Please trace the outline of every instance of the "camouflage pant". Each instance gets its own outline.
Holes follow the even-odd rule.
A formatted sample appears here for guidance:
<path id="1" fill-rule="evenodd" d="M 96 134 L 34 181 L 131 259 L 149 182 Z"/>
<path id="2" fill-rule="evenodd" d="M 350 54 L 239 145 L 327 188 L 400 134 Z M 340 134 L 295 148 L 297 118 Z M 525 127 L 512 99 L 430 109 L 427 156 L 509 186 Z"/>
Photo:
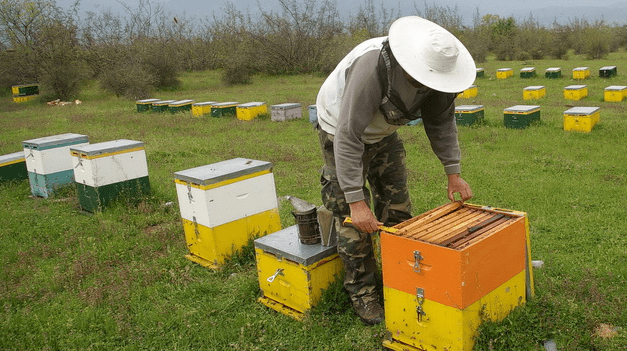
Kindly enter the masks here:
<path id="1" fill-rule="evenodd" d="M 387 226 L 391 226 L 411 218 L 411 206 L 407 184 L 407 175 L 405 159 L 406 153 L 401 139 L 395 133 L 374 144 L 366 144 L 362 159 L 364 170 L 364 179 L 368 180 L 369 190 L 365 183 L 363 189 L 366 196 L 366 202 L 370 205 L 370 197 L 371 191 L 375 217 Z M 376 298 L 376 277 L 377 267 L 370 233 L 363 233 L 352 227 L 340 225 L 338 232 L 338 252 L 343 262 L 345 271 L 344 285 L 352 299 L 359 298 L 366 300 Z M 333 136 L 318 128 L 320 143 L 324 159 L 324 165 L 321 178 L 321 193 L 324 206 L 334 212 L 340 224 L 350 214 L 350 209 L 340 188 L 335 171 L 335 162 L 333 150 Z"/>

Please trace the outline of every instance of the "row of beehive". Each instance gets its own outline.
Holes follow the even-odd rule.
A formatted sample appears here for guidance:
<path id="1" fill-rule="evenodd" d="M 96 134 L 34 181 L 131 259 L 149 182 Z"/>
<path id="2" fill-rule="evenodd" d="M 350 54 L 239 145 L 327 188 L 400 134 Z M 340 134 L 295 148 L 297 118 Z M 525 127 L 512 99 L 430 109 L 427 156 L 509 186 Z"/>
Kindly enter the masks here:
<path id="1" fill-rule="evenodd" d="M 32 195 L 47 198 L 63 187 L 75 184 L 81 208 L 87 211 L 95 212 L 121 196 L 131 198 L 147 194 L 150 190 L 146 160 L 143 142 L 123 139 L 94 144 L 90 144 L 87 135 L 68 133 L 23 141 L 23 151 L 5 155 L 0 157 L 0 180 L 18 180 L 28 178 Z"/>
<path id="2" fill-rule="evenodd" d="M 566 131 L 571 131 L 590 132 L 595 125 L 600 121 L 600 107 L 573 107 L 563 112 L 563 129 Z M 536 105 L 517 105 L 503 109 L 503 117 L 504 125 L 509 128 L 515 128 L 520 129 L 528 127 L 534 121 L 539 121 L 540 117 L 541 107 Z M 471 125 L 480 122 L 484 119 L 484 105 L 461 105 L 455 107 L 455 114 L 457 125 Z"/>
<path id="3" fill-rule="evenodd" d="M 605 88 L 604 91 L 604 100 L 607 102 L 620 102 L 627 98 L 627 86 L 612 85 Z M 564 88 L 563 93 L 564 99 L 578 101 L 588 96 L 588 89 L 587 85 L 571 85 Z M 523 100 L 535 100 L 540 99 L 546 96 L 546 87 L 540 85 L 538 86 L 528 86 L 523 89 Z M 478 89 L 476 85 L 473 85 L 458 95 L 459 98 L 473 98 L 478 96 Z"/>
<path id="4" fill-rule="evenodd" d="M 386 347 L 397 350 L 431 349 L 470 350 L 478 326 L 484 319 L 501 320 L 515 307 L 523 304 L 533 293 L 533 278 L 529 262 L 528 222 L 524 213 L 490 209 L 452 203 L 399 224 L 393 234 L 382 233 L 381 244 L 386 320 L 386 327 L 392 334 L 392 339 L 385 342 Z M 342 265 L 335 246 L 305 245 L 298 240 L 297 225 L 281 230 L 272 165 L 268 162 L 239 158 L 173 173 L 188 251 L 187 258 L 204 266 L 216 268 L 253 238 L 259 283 L 263 295 L 258 302 L 298 320 L 320 300 L 323 292 L 341 273 Z M 122 160 L 105 159 L 143 149 L 143 145 L 128 140 L 89 145 L 85 136 L 67 134 L 23 142 L 40 150 L 52 145 L 57 153 L 68 148 L 74 158 L 74 168 L 87 171 L 102 167 L 107 169 Z M 102 158 L 103 164 L 86 164 Z"/>
<path id="5" fill-rule="evenodd" d="M 24 84 L 20 85 L 12 86 L 13 102 L 19 103 L 29 101 L 35 98 L 39 95 L 39 86 L 36 84 Z"/>
<path id="6" fill-rule="evenodd" d="M 590 77 L 590 71 L 589 67 L 577 67 L 572 70 L 572 78 L 578 80 L 586 79 Z M 599 77 L 604 78 L 609 78 L 617 76 L 617 66 L 604 66 L 599 69 Z M 506 79 L 513 76 L 513 68 L 501 68 L 496 70 L 496 79 Z M 562 76 L 560 67 L 550 67 L 545 70 L 545 78 L 559 78 Z M 520 70 L 520 78 L 532 78 L 537 76 L 535 67 L 525 67 Z M 480 68 L 476 71 L 478 72 L 477 77 L 483 76 L 484 69 Z"/>
<path id="7" fill-rule="evenodd" d="M 232 102 L 218 102 L 212 101 L 196 102 L 190 99 L 180 100 L 145 99 L 136 101 L 136 108 L 138 112 L 145 112 L 149 111 L 156 112 L 169 112 L 174 113 L 190 111 L 194 117 L 208 116 L 217 117 L 236 117 L 240 120 L 249 121 L 261 115 L 265 115 L 269 113 L 268 106 L 266 102 L 250 102 L 246 103 Z M 283 103 L 283 104 L 270 105 L 271 121 L 284 121 L 302 118 L 301 103 Z"/>

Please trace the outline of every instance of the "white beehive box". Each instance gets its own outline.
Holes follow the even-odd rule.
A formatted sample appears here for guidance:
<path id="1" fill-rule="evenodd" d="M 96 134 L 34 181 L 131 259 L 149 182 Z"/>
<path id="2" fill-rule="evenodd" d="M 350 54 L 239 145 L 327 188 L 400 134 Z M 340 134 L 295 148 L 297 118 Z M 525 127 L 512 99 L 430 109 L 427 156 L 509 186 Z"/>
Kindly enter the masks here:
<path id="1" fill-rule="evenodd" d="M 114 200 L 122 196 L 129 198 L 138 198 L 149 193 L 150 189 L 146 156 L 143 142 L 131 140 L 121 139 L 111 141 L 70 148 L 75 179 L 77 186 L 79 202 L 83 209 L 92 212 L 100 210 Z"/>
<path id="2" fill-rule="evenodd" d="M 231 255 L 247 244 L 250 239 L 272 233 L 281 229 L 272 163 L 242 158 L 237 158 L 174 173 L 179 205 L 187 243 L 190 253 L 187 258 L 206 267 L 217 268 Z"/>
<path id="3" fill-rule="evenodd" d="M 302 118 L 301 103 L 283 103 L 285 104 L 271 105 L 271 121 L 285 121 L 295 119 Z"/>
<path id="4" fill-rule="evenodd" d="M 69 149 L 73 146 L 77 146 L 88 145 L 88 137 L 84 135 L 69 133 L 23 141 L 24 153 L 32 194 L 36 196 L 48 197 L 58 188 L 72 183 L 74 179 L 73 167 Z"/>

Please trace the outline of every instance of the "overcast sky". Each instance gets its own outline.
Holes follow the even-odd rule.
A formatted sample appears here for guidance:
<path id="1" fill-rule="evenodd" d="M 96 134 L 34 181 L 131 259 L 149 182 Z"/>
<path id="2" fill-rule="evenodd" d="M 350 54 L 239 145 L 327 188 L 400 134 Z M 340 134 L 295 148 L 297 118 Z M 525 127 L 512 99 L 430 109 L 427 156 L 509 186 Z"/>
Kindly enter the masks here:
<path id="1" fill-rule="evenodd" d="M 593 12 L 586 9 L 590 7 L 605 8 L 603 16 L 606 21 L 616 12 L 611 9 L 617 6 L 621 7 L 627 14 L 627 0 L 518 0 L 514 1 L 506 0 L 384 0 L 373 0 L 378 10 L 383 2 L 395 10 L 400 9 L 402 15 L 416 14 L 415 7 L 424 8 L 424 4 L 454 7 L 456 5 L 465 22 L 471 21 L 475 12 L 479 9 L 480 14 L 497 14 L 503 16 L 528 17 L 530 10 L 556 6 L 568 8 L 568 15 L 564 14 L 564 19 L 575 17 L 595 20 L 586 15 Z M 222 9 L 228 0 L 151 0 L 163 4 L 166 10 L 174 14 L 183 14 L 202 18 L 223 13 Z M 123 12 L 123 8 L 120 4 L 120 0 L 80 0 L 80 6 L 83 11 L 98 11 L 109 8 L 115 12 Z M 234 0 L 230 0 L 238 10 L 244 12 L 249 11 L 253 14 L 258 8 L 257 1 L 261 4 L 264 10 L 270 10 L 278 8 L 278 0 Z M 360 6 L 365 4 L 367 0 L 337 0 L 338 8 L 342 17 L 354 14 Z M 55 0 L 60 7 L 68 9 L 77 0 Z M 122 1 L 133 9 L 137 6 L 138 0 Z M 559 10 L 555 16 L 552 12 L 549 21 L 553 21 L 553 17 L 559 17 Z M 536 17 L 542 15 L 543 11 L 538 11 Z"/>

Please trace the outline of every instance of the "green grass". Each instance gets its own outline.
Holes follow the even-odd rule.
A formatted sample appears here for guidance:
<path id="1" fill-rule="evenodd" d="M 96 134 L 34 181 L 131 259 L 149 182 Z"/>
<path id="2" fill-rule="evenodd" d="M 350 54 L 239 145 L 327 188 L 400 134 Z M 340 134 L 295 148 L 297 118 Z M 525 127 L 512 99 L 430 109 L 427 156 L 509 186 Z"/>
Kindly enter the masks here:
<path id="1" fill-rule="evenodd" d="M 321 162 L 316 133 L 307 120 L 307 106 L 313 102 L 324 77 L 312 75 L 282 77 L 256 76 L 250 86 L 223 87 L 219 72 L 184 73 L 180 90 L 155 92 L 156 98 L 278 103 L 302 102 L 304 119 L 277 124 L 266 117 L 248 122 L 230 118 L 193 118 L 187 114 L 136 114 L 134 101 L 111 97 L 92 83 L 81 94 L 82 105 L 50 107 L 36 101 L 14 105 L 7 96 L 0 99 L 0 155 L 18 151 L 23 140 L 69 132 L 87 134 L 92 143 L 124 138 L 145 141 L 152 195 L 135 206 L 116 205 L 91 216 L 80 212 L 75 190 L 70 187 L 49 199 L 31 198 L 28 182 L 0 184 L 0 350 L 57 349 L 378 350 L 386 333 L 384 326 L 365 327 L 353 313 L 340 284 L 334 284 L 302 323 L 272 311 L 255 301 L 260 293 L 251 245 L 219 271 L 213 272 L 185 259 L 186 248 L 174 184 L 174 172 L 240 156 L 273 162 L 277 196 L 291 195 L 319 204 L 319 169 Z M 561 350 L 627 350 L 627 193 L 627 102 L 604 103 L 602 90 L 608 85 L 627 85 L 624 63 L 627 54 L 619 51 L 606 60 L 590 61 L 574 56 L 565 61 L 485 62 L 486 77 L 477 80 L 479 95 L 474 99 L 458 100 L 457 104 L 484 104 L 487 119 L 483 125 L 458 128 L 463 157 L 463 175 L 474 190 L 473 203 L 528 212 L 530 221 L 532 259 L 545 261 L 544 268 L 534 270 L 537 297 L 513 312 L 504 322 L 484 324 L 478 337 L 477 350 L 540 350 L 544 341 L 553 338 Z M 416 215 L 447 202 L 442 166 L 432 153 L 421 126 L 401 128 L 400 133 L 407 146 L 411 197 Z M 571 106 L 601 106 L 601 121 L 590 134 L 562 131 L 562 113 Z M 522 131 L 504 128 L 502 109 L 519 104 L 541 105 L 541 121 Z M 563 100 L 563 86 L 587 83 L 590 97 L 576 102 Z M 522 100 L 523 88 L 532 85 L 546 85 L 548 97 L 535 101 Z M 572 81 L 570 71 L 579 65 L 591 68 L 591 78 L 584 82 Z M 294 225 L 289 202 L 282 201 L 279 208 L 283 227 Z M 606 339 L 596 336 L 595 331 L 602 323 L 618 328 L 618 335 Z M 618 64 L 618 78 L 599 79 L 598 67 Z M 515 76 L 505 80 L 494 79 L 496 68 L 513 67 Z M 562 66 L 562 79 L 544 79 L 545 68 Z M 520 80 L 519 69 L 533 65 L 539 77 Z"/>

